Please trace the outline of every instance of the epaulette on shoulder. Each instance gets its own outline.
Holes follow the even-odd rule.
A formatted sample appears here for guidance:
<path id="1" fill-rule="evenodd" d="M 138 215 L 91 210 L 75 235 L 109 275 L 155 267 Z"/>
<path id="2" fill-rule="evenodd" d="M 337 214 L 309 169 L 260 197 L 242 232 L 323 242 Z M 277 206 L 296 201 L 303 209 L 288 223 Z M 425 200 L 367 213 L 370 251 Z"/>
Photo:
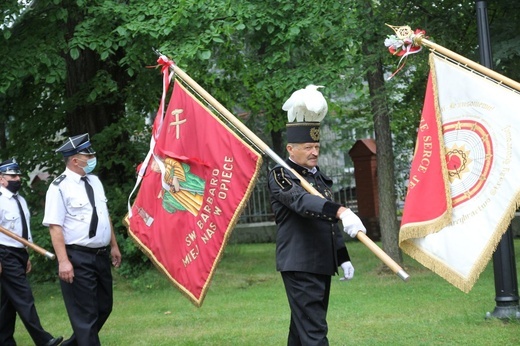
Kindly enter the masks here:
<path id="1" fill-rule="evenodd" d="M 285 168 L 279 167 L 275 167 L 272 171 L 273 176 L 275 181 L 283 191 L 287 191 L 291 188 L 293 184 L 290 178 L 284 169 Z"/>
<path id="2" fill-rule="evenodd" d="M 65 176 L 67 175 L 63 174 L 62 175 L 56 178 L 52 183 L 52 184 L 57 186 L 58 185 L 67 177 Z"/>

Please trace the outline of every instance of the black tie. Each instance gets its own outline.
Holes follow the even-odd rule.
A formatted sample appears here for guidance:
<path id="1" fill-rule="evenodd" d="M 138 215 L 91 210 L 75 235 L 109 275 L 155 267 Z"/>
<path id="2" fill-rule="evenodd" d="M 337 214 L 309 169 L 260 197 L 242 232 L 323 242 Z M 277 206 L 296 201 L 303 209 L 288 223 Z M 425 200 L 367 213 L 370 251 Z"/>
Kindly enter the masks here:
<path id="1" fill-rule="evenodd" d="M 81 177 L 81 178 L 84 182 L 86 191 L 89 201 L 91 204 L 93 208 L 93 212 L 90 224 L 89 233 L 89 238 L 95 237 L 97 228 L 98 220 L 97 212 L 95 202 L 93 189 L 91 185 L 90 185 L 86 176 Z"/>
<path id="2" fill-rule="evenodd" d="M 23 210 L 20 202 L 18 199 L 18 195 L 13 195 L 13 197 L 15 200 L 18 206 L 20 212 L 22 225 L 22 237 L 27 240 L 28 240 L 28 229 L 27 222 L 25 216 L 25 214 Z"/>

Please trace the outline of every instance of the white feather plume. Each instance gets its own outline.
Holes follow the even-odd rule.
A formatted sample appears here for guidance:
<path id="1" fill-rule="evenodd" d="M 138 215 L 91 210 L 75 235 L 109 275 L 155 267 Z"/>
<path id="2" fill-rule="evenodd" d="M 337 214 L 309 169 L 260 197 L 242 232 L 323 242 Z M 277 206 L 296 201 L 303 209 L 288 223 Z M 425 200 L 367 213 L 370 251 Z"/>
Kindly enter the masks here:
<path id="1" fill-rule="evenodd" d="M 327 102 L 318 88 L 322 88 L 325 86 L 318 86 L 310 84 L 305 89 L 301 89 L 294 92 L 287 101 L 283 104 L 282 109 L 287 112 L 289 122 L 293 122 L 295 120 L 298 122 L 320 122 L 325 116 L 327 114 L 328 108 Z"/>

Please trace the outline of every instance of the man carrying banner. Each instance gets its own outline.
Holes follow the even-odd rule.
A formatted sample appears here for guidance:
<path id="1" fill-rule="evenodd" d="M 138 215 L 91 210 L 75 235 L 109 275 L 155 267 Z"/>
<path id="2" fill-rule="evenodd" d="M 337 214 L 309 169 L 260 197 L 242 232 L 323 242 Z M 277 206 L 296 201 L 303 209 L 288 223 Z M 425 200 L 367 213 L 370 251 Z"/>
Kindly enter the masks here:
<path id="1" fill-rule="evenodd" d="M 0 305 L 0 345 L 17 345 L 14 336 L 17 313 L 25 326 L 35 345 L 44 345 L 48 346 L 57 345 L 64 339 L 60 336 L 55 338 L 42 327 L 35 305 L 33 293 L 26 275 L 31 269 L 31 264 L 27 250 L 23 244 L 0 232 L 0 288 L 1 292 Z M 18 192 L 21 186 L 21 169 L 14 158 L 0 163 L 0 226 L 27 240 L 32 241 L 30 226 L 30 215 L 25 199 Z"/>
<path id="2" fill-rule="evenodd" d="M 322 173 L 317 164 L 320 146 L 319 120 L 323 119 L 324 113 L 319 118 L 308 116 L 299 117 L 289 116 L 289 119 L 301 119 L 305 122 L 287 123 L 287 149 L 289 157 L 286 161 L 289 166 L 318 190 L 324 198 L 311 194 L 304 189 L 296 176 L 278 164 L 270 173 L 268 183 L 271 195 L 271 202 L 278 228 L 276 243 L 276 266 L 282 277 L 291 311 L 291 319 L 287 345 L 328 345 L 327 333 L 328 329 L 326 318 L 332 276 L 340 265 L 344 271 L 343 281 L 353 279 L 354 271 L 342 234 L 337 227 L 338 218 L 342 220 L 344 231 L 354 238 L 359 231 L 366 233 L 366 229 L 360 220 L 351 210 L 332 201 L 332 180 Z"/>
<path id="3" fill-rule="evenodd" d="M 96 166 L 95 152 L 91 146 L 88 133 L 70 138 L 55 151 L 63 155 L 66 167 L 65 172 L 51 183 L 47 192 L 43 224 L 49 227 L 53 245 L 58 261 L 58 268 L 62 293 L 64 301 L 74 333 L 63 345 L 100 346 L 99 332 L 108 318 L 112 310 L 113 301 L 112 278 L 110 262 L 117 268 L 121 262 L 121 256 L 112 227 L 107 206 L 107 201 L 102 184 L 96 175 L 90 174 Z"/>

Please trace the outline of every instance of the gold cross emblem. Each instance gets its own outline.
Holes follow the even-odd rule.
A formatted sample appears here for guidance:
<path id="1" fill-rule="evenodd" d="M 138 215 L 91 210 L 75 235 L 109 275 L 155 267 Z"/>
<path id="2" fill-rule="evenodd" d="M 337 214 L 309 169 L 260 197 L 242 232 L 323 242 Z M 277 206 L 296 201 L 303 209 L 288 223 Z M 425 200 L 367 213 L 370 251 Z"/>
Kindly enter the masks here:
<path id="1" fill-rule="evenodd" d="M 186 122 L 186 119 L 181 120 L 179 119 L 179 115 L 183 113 L 183 109 L 176 109 L 171 112 L 172 116 L 175 116 L 175 121 L 170 122 L 169 126 L 176 126 L 176 139 L 179 139 L 180 137 L 180 125 Z M 168 128 L 168 134 L 170 131 L 169 130 Z"/>

